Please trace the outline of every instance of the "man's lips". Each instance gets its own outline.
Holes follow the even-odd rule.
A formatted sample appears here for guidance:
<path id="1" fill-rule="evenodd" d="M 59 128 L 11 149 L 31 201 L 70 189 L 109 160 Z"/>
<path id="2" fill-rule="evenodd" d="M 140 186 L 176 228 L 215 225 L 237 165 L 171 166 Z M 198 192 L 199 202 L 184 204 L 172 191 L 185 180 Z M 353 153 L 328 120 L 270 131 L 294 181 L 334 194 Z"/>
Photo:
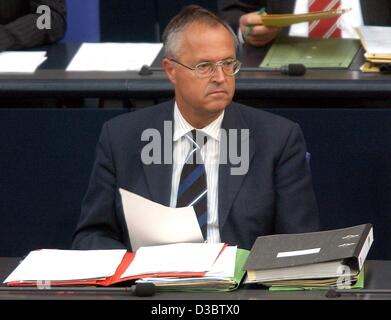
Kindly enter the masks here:
<path id="1" fill-rule="evenodd" d="M 228 93 L 224 90 L 213 90 L 215 91 L 211 91 L 209 94 L 209 95 L 216 94 L 226 94 Z"/>

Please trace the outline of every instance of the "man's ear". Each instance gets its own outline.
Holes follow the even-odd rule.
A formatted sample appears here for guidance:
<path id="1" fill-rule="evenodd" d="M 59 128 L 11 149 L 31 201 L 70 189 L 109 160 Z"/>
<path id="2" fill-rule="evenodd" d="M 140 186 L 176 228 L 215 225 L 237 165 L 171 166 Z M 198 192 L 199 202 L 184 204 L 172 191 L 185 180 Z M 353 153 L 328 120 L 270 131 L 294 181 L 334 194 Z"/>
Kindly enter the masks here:
<path id="1" fill-rule="evenodd" d="M 169 59 L 165 58 L 164 58 L 162 62 L 162 66 L 168 78 L 172 83 L 174 86 L 176 83 L 176 70 L 172 63 Z"/>

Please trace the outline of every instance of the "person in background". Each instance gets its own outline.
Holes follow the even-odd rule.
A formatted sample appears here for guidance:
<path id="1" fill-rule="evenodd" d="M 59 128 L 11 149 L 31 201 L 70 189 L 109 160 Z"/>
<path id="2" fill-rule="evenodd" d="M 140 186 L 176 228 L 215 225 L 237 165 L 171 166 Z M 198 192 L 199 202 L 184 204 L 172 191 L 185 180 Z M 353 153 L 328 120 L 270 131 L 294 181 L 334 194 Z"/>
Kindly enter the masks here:
<path id="1" fill-rule="evenodd" d="M 63 37 L 66 29 L 66 15 L 65 0 L 0 0 L 0 51 L 30 48 L 47 44 L 53 43 Z M 47 5 L 50 9 L 51 16 L 49 29 L 41 29 L 36 25 L 40 15 L 36 10 L 42 5 Z"/>
<path id="2" fill-rule="evenodd" d="M 260 8 L 264 8 L 266 13 L 272 14 L 281 13 L 306 13 L 311 11 L 311 7 L 328 9 L 337 7 L 346 8 L 351 8 L 351 11 L 341 16 L 337 26 L 340 30 L 340 36 L 344 38 L 358 38 L 354 28 L 360 25 L 370 25 L 387 26 L 391 25 L 391 0 L 341 0 L 337 1 L 329 0 L 230 0 L 219 0 L 218 5 L 219 16 L 226 20 L 234 30 L 238 32 L 239 39 L 244 42 L 254 46 L 263 46 L 267 44 L 277 37 L 283 30 L 283 28 L 267 27 L 262 25 L 259 13 Z M 294 24 L 286 31 L 291 36 L 309 36 L 309 23 Z M 255 26 L 250 33 L 246 32 L 251 24 Z"/>

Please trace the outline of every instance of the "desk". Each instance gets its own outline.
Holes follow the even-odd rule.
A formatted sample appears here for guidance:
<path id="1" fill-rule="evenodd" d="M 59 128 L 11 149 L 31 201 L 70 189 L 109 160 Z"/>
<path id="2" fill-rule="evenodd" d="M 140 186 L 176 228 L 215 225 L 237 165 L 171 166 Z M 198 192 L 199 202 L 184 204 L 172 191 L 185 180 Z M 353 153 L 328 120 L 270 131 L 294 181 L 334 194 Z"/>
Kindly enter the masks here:
<path id="1" fill-rule="evenodd" d="M 259 63 L 267 52 L 267 48 L 254 48 L 245 45 L 239 48 L 238 57 L 243 63 L 242 69 L 237 76 L 235 100 L 255 106 L 264 107 L 348 107 L 356 108 L 365 107 L 389 107 L 391 98 L 391 75 L 373 74 L 365 74 L 358 70 L 363 61 L 362 49 L 356 56 L 349 70 L 319 70 L 313 69 L 307 71 L 306 75 L 298 77 L 282 75 L 276 72 L 264 72 L 254 69 Z M 96 98 L 154 100 L 158 101 L 165 100 L 173 96 L 173 88 L 160 67 L 161 52 L 152 66 L 156 68 L 152 75 L 142 76 L 135 72 L 66 72 L 65 68 L 79 48 L 79 44 L 57 44 L 46 48 L 48 52 L 48 60 L 33 74 L 26 75 L 10 74 L 0 74 L 0 99 L 41 98 L 45 97 L 56 98 Z"/>
<path id="2" fill-rule="evenodd" d="M 325 291 L 301 292 L 271 292 L 253 285 L 244 287 L 232 292 L 194 293 L 172 292 L 158 292 L 155 296 L 147 298 L 141 298 L 132 296 L 126 293 L 100 293 L 98 287 L 95 294 L 90 292 L 86 293 L 82 292 L 64 293 L 61 294 L 49 291 L 35 292 L 10 292 L 4 291 L 0 292 L 0 300 L 75 300 L 141 300 L 170 300 L 174 301 L 181 300 L 330 300 L 330 298 L 325 298 Z M 385 260 L 369 260 L 367 263 L 367 268 L 365 277 L 366 289 L 391 289 L 391 261 Z M 7 276 L 12 272 L 17 265 L 19 260 L 18 258 L 3 258 L 0 258 L 0 278 L 2 283 Z M 342 300 L 354 300 L 391 299 L 391 293 L 389 294 L 358 294 L 346 295 L 335 299 Z"/>

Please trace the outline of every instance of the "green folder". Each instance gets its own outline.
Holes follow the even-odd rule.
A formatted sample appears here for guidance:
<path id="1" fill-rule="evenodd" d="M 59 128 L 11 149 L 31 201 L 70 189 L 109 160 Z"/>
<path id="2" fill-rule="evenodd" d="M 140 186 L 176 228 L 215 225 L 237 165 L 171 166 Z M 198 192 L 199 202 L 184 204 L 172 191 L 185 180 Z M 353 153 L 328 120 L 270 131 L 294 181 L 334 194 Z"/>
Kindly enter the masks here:
<path id="1" fill-rule="evenodd" d="M 345 39 L 337 38 L 321 39 L 297 37 L 281 37 L 276 39 L 268 51 L 260 66 L 262 68 L 279 68 L 284 65 L 291 64 L 303 64 L 308 68 L 340 68 L 345 69 L 349 67 L 354 57 L 357 53 L 360 47 L 360 40 L 352 39 Z"/>

